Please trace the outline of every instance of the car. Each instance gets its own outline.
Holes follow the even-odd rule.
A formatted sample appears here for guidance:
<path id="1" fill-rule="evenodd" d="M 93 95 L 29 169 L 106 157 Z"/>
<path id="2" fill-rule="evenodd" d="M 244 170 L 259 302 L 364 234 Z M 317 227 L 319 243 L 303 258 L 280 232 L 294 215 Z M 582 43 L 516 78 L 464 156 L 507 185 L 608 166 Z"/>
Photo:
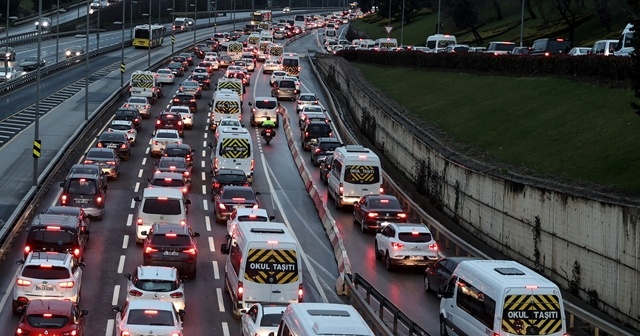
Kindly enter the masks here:
<path id="1" fill-rule="evenodd" d="M 7 66 L 3 66 L 5 67 L 0 67 L 0 82 L 12 80 L 18 77 L 19 74 L 15 67 Z"/>
<path id="2" fill-rule="evenodd" d="M 310 161 L 314 166 L 318 166 L 325 160 L 327 156 L 332 155 L 335 148 L 342 146 L 342 144 L 337 138 L 331 137 L 326 138 L 322 136 L 315 145 L 311 151 Z"/>
<path id="3" fill-rule="evenodd" d="M 26 307 L 30 301 L 35 299 L 48 300 L 67 300 L 71 302 L 78 303 L 80 299 L 80 293 L 82 282 L 82 269 L 85 264 L 78 261 L 71 253 L 50 252 L 30 252 L 26 258 L 18 261 L 17 263 L 22 265 L 14 283 L 12 309 L 15 314 L 19 314 L 24 312 Z"/>
<path id="4" fill-rule="evenodd" d="M 359 201 L 354 203 L 353 214 L 353 223 L 360 226 L 361 232 L 366 232 L 371 229 L 375 230 L 383 226 L 387 223 L 394 222 L 402 223 L 407 221 L 407 215 L 404 211 L 399 201 L 395 196 L 389 195 L 368 195 L 361 197 Z"/>
<path id="5" fill-rule="evenodd" d="M 142 127 L 141 121 L 142 117 L 137 107 L 129 106 L 121 106 L 115 113 L 113 120 L 117 120 L 130 121 L 134 126 L 136 130 L 140 131 Z"/>
<path id="6" fill-rule="evenodd" d="M 591 54 L 592 48 L 588 47 L 573 47 L 568 53 L 568 55 L 573 56 L 582 56 Z"/>
<path id="7" fill-rule="evenodd" d="M 270 334 L 275 334 L 282 319 L 286 305 L 264 304 L 254 303 L 241 318 L 241 335 L 262 336 L 267 336 Z"/>
<path id="8" fill-rule="evenodd" d="M 331 128 L 328 122 L 321 120 L 314 120 L 306 123 L 301 131 L 301 145 L 305 151 L 307 151 L 318 142 L 318 139 L 324 137 L 332 137 L 333 133 Z"/>
<path id="9" fill-rule="evenodd" d="M 175 63 L 180 63 L 184 72 L 188 71 L 189 63 L 186 57 L 180 56 L 174 56 L 172 59 L 172 63 L 177 62 Z"/>
<path id="10" fill-rule="evenodd" d="M 193 71 L 192 74 L 193 75 L 203 73 L 209 74 L 209 71 L 207 67 L 205 66 L 196 66 Z"/>
<path id="11" fill-rule="evenodd" d="M 301 92 L 301 83 L 299 79 L 299 78 L 291 76 L 286 75 L 281 79 L 286 80 L 290 80 L 294 81 L 296 90 L 299 92 L 297 93 Z"/>
<path id="12" fill-rule="evenodd" d="M 230 185 L 223 188 L 222 191 L 214 196 L 214 205 L 217 223 L 221 223 L 228 220 L 234 209 L 241 208 L 259 208 L 259 204 L 256 196 L 261 194 L 259 192 L 255 192 L 250 186 L 232 186 Z"/>
<path id="13" fill-rule="evenodd" d="M 90 4 L 90 9 L 93 10 L 98 10 L 102 8 L 103 7 L 101 1 L 102 0 L 93 0 Z"/>
<path id="14" fill-rule="evenodd" d="M 155 266 L 137 266 L 133 272 L 124 274 L 124 276 L 127 280 L 127 301 L 144 300 L 156 300 L 167 301 L 172 303 L 176 311 L 185 310 L 185 291 L 184 284 L 175 267 Z"/>
<path id="15" fill-rule="evenodd" d="M 180 157 L 185 159 L 188 165 L 193 165 L 194 150 L 187 144 L 168 144 L 164 151 L 164 156 L 171 157 Z"/>
<path id="16" fill-rule="evenodd" d="M 173 303 L 168 301 L 144 299 L 145 300 L 137 300 L 125 301 L 122 307 L 113 307 L 112 310 L 116 312 L 115 323 L 115 335 L 121 336 L 130 335 L 183 335 L 183 331 L 181 318 L 185 315 L 185 310 L 176 311 Z M 137 331 L 143 331 L 139 334 Z"/>
<path id="17" fill-rule="evenodd" d="M 143 244 L 143 266 L 162 266 L 175 267 L 181 276 L 184 276 L 190 279 L 195 279 L 197 272 L 198 246 L 196 239 L 200 234 L 192 231 L 190 226 L 185 224 L 167 223 L 154 223 L 148 232 L 142 232 L 142 235 L 146 237 Z"/>
<path id="18" fill-rule="evenodd" d="M 446 285 L 458 264 L 463 261 L 470 260 L 477 260 L 480 258 L 474 257 L 445 257 L 440 259 L 436 262 L 427 266 L 424 273 L 423 283 L 425 292 L 429 293 L 430 292 L 436 293 L 441 285 Z"/>
<path id="19" fill-rule="evenodd" d="M 155 168 L 155 173 L 164 172 L 169 172 L 178 173 L 182 174 L 184 178 L 187 182 L 191 182 L 191 173 L 192 165 L 188 164 L 184 157 L 178 157 L 162 156 L 158 162 L 154 162 Z"/>
<path id="20" fill-rule="evenodd" d="M 150 152 L 151 156 L 159 156 L 163 155 L 164 150 L 167 145 L 172 143 L 179 144 L 183 143 L 182 139 L 177 130 L 161 129 L 156 130 L 151 140 L 151 145 Z"/>
<path id="21" fill-rule="evenodd" d="M 115 180 L 119 177 L 120 167 L 120 158 L 114 149 L 106 148 L 91 148 L 85 155 L 83 162 L 85 164 L 94 164 L 100 166 L 104 174 L 109 177 Z"/>
<path id="22" fill-rule="evenodd" d="M 193 65 L 194 64 L 193 59 L 194 55 L 190 53 L 180 53 L 179 56 L 184 57 L 186 60 L 189 66 Z"/>
<path id="23" fill-rule="evenodd" d="M 383 260 L 385 267 L 388 271 L 392 271 L 396 266 L 404 266 L 425 267 L 430 264 L 435 263 L 438 259 L 438 246 L 430 231 L 424 224 L 418 223 L 389 223 L 385 227 L 378 229 L 375 237 L 374 248 L 374 252 L 376 260 Z"/>
<path id="24" fill-rule="evenodd" d="M 282 80 L 286 76 L 286 72 L 281 70 L 276 70 L 278 71 L 273 71 L 270 77 L 270 85 L 273 86 L 278 80 Z"/>
<path id="25" fill-rule="evenodd" d="M 60 184 L 62 191 L 60 195 L 60 205 L 65 206 L 72 206 L 82 208 L 86 214 L 100 221 L 105 213 L 106 193 L 108 187 L 103 174 L 97 174 L 92 170 L 86 174 L 77 169 L 73 172 L 70 172 Z"/>
<path id="26" fill-rule="evenodd" d="M 194 48 L 194 52 L 198 58 L 199 58 L 203 59 L 207 50 L 211 50 L 209 49 L 211 48 L 204 43 L 198 43 L 200 44 L 196 44 Z"/>
<path id="27" fill-rule="evenodd" d="M 285 36 L 285 31 L 281 29 L 278 29 L 273 32 L 273 39 L 278 39 L 280 40 L 285 39 L 286 35 Z"/>
<path id="28" fill-rule="evenodd" d="M 287 99 L 294 101 L 298 96 L 299 91 L 296 88 L 295 82 L 291 80 L 287 80 L 283 79 L 276 82 L 276 84 L 272 87 L 271 92 L 271 96 L 277 98 L 278 100 Z"/>
<path id="29" fill-rule="evenodd" d="M 181 62 L 170 62 L 167 68 L 171 70 L 174 76 L 179 77 L 183 77 L 185 72 L 183 65 Z"/>
<path id="30" fill-rule="evenodd" d="M 189 107 L 190 111 L 193 113 L 197 112 L 197 103 L 195 95 L 191 93 L 184 92 L 180 92 L 175 95 L 172 100 L 172 105 L 175 106 L 185 106 Z"/>
<path id="31" fill-rule="evenodd" d="M 280 64 L 275 60 L 266 60 L 263 66 L 263 74 L 266 74 L 271 73 L 274 71 L 280 70 Z"/>
<path id="32" fill-rule="evenodd" d="M 88 227 L 90 223 L 90 219 L 88 215 L 81 207 L 65 206 L 51 206 L 43 213 L 46 214 L 64 215 L 71 216 L 75 216 L 83 222 Z"/>
<path id="33" fill-rule="evenodd" d="M 48 300 L 34 299 L 28 303 L 17 327 L 15 335 L 48 335 L 51 329 L 56 331 L 51 334 L 85 336 L 85 317 L 89 314 L 89 310 L 80 309 L 77 303 L 64 300 Z"/>
<path id="34" fill-rule="evenodd" d="M 465 44 L 454 44 L 447 46 L 444 50 L 445 53 L 465 53 L 469 52 L 470 46 Z M 496 49 L 501 51 L 499 52 L 501 53 L 507 53 L 508 50 Z M 513 46 L 511 46 L 512 50 Z"/>
<path id="35" fill-rule="evenodd" d="M 105 131 L 98 137 L 98 141 L 95 147 L 102 148 L 107 148 L 115 150 L 118 156 L 124 161 L 128 161 L 130 157 L 131 153 L 131 149 L 129 141 L 126 134 L 118 132 L 113 132 Z"/>
<path id="36" fill-rule="evenodd" d="M 164 111 L 156 118 L 155 127 L 156 130 L 161 129 L 168 129 L 177 130 L 181 138 L 184 134 L 184 125 L 182 121 L 182 116 L 179 112 Z"/>
<path id="37" fill-rule="evenodd" d="M 243 85 L 245 86 L 249 86 L 250 84 L 250 77 L 246 74 L 242 72 L 237 72 L 230 74 L 228 77 L 236 78 L 241 80 Z"/>
<path id="38" fill-rule="evenodd" d="M 196 99 L 200 99 L 202 96 L 202 89 L 197 81 L 193 80 L 186 80 L 180 85 L 179 90 L 182 93 L 189 93 L 193 94 Z"/>
<path id="39" fill-rule="evenodd" d="M 182 173 L 174 172 L 156 172 L 151 178 L 147 179 L 148 184 L 146 188 L 152 188 L 156 187 L 165 188 L 170 188 L 178 190 L 183 193 L 185 202 L 189 199 L 188 195 L 190 191 L 190 182 L 186 179 Z"/>
<path id="40" fill-rule="evenodd" d="M 283 13 L 290 13 L 291 9 L 290 11 L 290 7 L 284 7 L 283 9 Z"/>
<path id="41" fill-rule="evenodd" d="M 137 108 L 143 118 L 147 119 L 149 118 L 151 113 L 150 104 L 147 97 L 135 96 L 130 96 L 124 106 L 125 107 L 133 107 Z"/>
<path id="42" fill-rule="evenodd" d="M 255 59 L 252 55 L 250 56 L 244 56 L 240 59 L 245 62 L 247 71 L 252 72 L 254 72 L 256 63 Z"/>
<path id="43" fill-rule="evenodd" d="M 160 69 L 156 70 L 157 82 L 165 84 L 174 84 L 175 78 L 175 77 L 171 69 L 167 68 L 163 68 L 165 69 Z"/>
<path id="44" fill-rule="evenodd" d="M 51 19 L 46 17 L 43 17 L 39 20 L 41 21 L 35 21 L 36 31 L 39 28 L 44 31 L 48 31 L 51 28 L 52 24 Z"/>
<path id="45" fill-rule="evenodd" d="M 528 55 L 530 52 L 530 48 L 528 47 L 514 47 L 512 51 L 508 54 L 513 55 Z"/>
<path id="46" fill-rule="evenodd" d="M 320 175 L 320 179 L 323 183 L 325 185 L 329 184 L 328 183 L 328 176 L 331 170 L 333 162 L 333 155 L 328 155 L 324 161 L 320 163 L 319 171 Z"/>
<path id="47" fill-rule="evenodd" d="M 244 127 L 238 118 L 234 117 L 221 117 L 223 118 L 219 121 L 218 130 L 222 128 L 223 127 Z"/>
<path id="48" fill-rule="evenodd" d="M 303 109 L 299 114 L 299 123 L 300 129 L 304 128 L 306 123 L 316 120 L 321 120 L 327 121 L 328 117 L 321 106 L 311 105 L 306 105 Z"/>
<path id="49" fill-rule="evenodd" d="M 534 56 L 548 56 L 556 54 L 563 54 L 569 52 L 572 46 L 571 41 L 561 38 L 543 38 L 535 40 L 531 48 L 529 55 Z"/>
<path id="50" fill-rule="evenodd" d="M 225 67 L 225 68 L 229 66 L 233 63 L 233 61 L 231 57 L 227 55 L 222 55 L 218 57 L 219 67 Z"/>
<path id="51" fill-rule="evenodd" d="M 125 134 L 129 142 L 132 147 L 136 145 L 137 139 L 137 131 L 132 121 L 124 120 L 115 120 L 114 118 L 107 129 L 108 132 L 113 132 Z"/>
<path id="52" fill-rule="evenodd" d="M 213 175 L 211 182 L 211 190 L 212 200 L 215 200 L 215 195 L 219 194 L 226 186 L 249 186 L 250 184 L 244 171 L 239 169 L 232 169 L 222 168 L 224 169 L 219 169 L 217 173 Z"/>
<path id="53" fill-rule="evenodd" d="M 10 61 L 15 61 L 16 56 L 16 52 L 14 48 L 12 47 L 0 47 L 0 52 L 2 52 L 0 55 L 0 59 Z"/>
<path id="54" fill-rule="evenodd" d="M 88 164 L 78 163 L 80 164 L 75 164 L 71 166 L 65 179 L 65 180 L 73 174 L 95 175 L 102 180 L 102 184 L 107 190 L 108 183 L 108 179 L 106 174 L 102 170 L 100 166 L 93 164 Z"/>
<path id="55" fill-rule="evenodd" d="M 193 115 L 190 110 L 187 106 L 171 106 L 169 112 L 174 113 L 179 113 L 182 119 L 182 123 L 184 128 L 187 129 L 193 129 Z"/>
<path id="56" fill-rule="evenodd" d="M 194 73 L 191 77 L 192 80 L 196 81 L 203 90 L 210 90 L 211 88 L 211 79 L 210 75 L 206 72 L 204 73 Z"/>
<path id="57" fill-rule="evenodd" d="M 27 237 L 23 251 L 25 259 L 30 252 L 45 252 L 49 251 L 72 254 L 77 259 L 82 261 L 90 232 L 88 221 L 86 222 L 77 216 L 62 214 L 39 214 L 34 217 L 29 228 Z"/>
<path id="58" fill-rule="evenodd" d="M 24 71 L 30 71 L 35 70 L 39 67 L 44 67 L 46 64 L 46 60 L 43 58 L 40 59 L 40 62 L 38 62 L 38 57 L 36 56 L 30 56 L 25 59 L 21 61 L 19 65 L 23 70 Z"/>
<path id="59" fill-rule="evenodd" d="M 233 64 L 228 67 L 227 68 L 225 72 L 224 77 L 231 78 L 235 77 L 236 72 L 237 73 L 241 73 L 243 71 L 243 67 Z"/>
<path id="60" fill-rule="evenodd" d="M 234 209 L 227 221 L 227 232 L 230 236 L 234 229 L 239 223 L 244 222 L 269 222 L 275 220 L 275 216 L 270 216 L 265 209 L 255 208 L 241 208 L 237 209 Z"/>
<path id="61" fill-rule="evenodd" d="M 70 47 L 65 49 L 65 57 L 68 58 L 76 57 L 85 54 L 83 47 L 79 46 L 72 46 Z"/>
<path id="62" fill-rule="evenodd" d="M 305 106 L 310 105 L 320 105 L 320 103 L 317 97 L 314 93 L 301 93 L 297 100 L 296 108 L 296 112 L 301 112 Z"/>

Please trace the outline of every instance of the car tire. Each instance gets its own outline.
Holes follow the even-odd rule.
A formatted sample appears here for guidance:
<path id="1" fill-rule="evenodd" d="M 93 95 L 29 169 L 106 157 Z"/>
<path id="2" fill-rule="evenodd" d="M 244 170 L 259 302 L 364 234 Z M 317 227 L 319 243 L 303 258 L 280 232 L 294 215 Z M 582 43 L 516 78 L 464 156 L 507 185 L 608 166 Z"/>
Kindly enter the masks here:
<path id="1" fill-rule="evenodd" d="M 441 317 L 440 315 L 440 336 L 449 336 L 446 326 L 445 320 L 442 315 Z"/>
<path id="2" fill-rule="evenodd" d="M 340 210 L 342 207 L 341 203 L 340 205 L 339 197 L 334 197 L 334 205 L 337 210 Z"/>
<path id="3" fill-rule="evenodd" d="M 433 292 L 432 291 L 430 287 L 430 283 L 428 275 L 427 275 L 425 271 L 423 282 L 425 291 L 427 293 Z"/>
<path id="4" fill-rule="evenodd" d="M 385 261 L 385 269 L 390 272 L 393 271 L 393 266 L 391 262 L 391 259 L 389 255 L 388 250 L 385 254 L 384 263 Z"/>

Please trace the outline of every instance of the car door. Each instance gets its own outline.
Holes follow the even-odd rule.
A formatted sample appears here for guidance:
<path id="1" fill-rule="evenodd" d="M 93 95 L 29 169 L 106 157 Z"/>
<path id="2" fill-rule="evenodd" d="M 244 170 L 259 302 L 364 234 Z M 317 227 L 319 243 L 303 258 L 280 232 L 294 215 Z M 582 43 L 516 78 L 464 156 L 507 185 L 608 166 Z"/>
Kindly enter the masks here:
<path id="1" fill-rule="evenodd" d="M 435 268 L 435 274 L 434 281 L 432 285 L 433 289 L 437 290 L 441 285 L 445 284 L 449 279 L 451 274 L 448 269 L 448 265 L 452 262 L 446 259 L 441 259 L 437 264 Z"/>
<path id="2" fill-rule="evenodd" d="M 257 305 L 253 305 L 246 313 L 247 317 L 242 319 L 242 327 L 243 335 L 256 335 L 256 330 L 255 326 L 258 314 L 258 307 Z"/>
<path id="3" fill-rule="evenodd" d="M 393 237 L 394 233 L 394 229 L 390 226 L 386 226 L 378 236 L 378 249 L 382 251 L 380 252 L 384 255 L 389 248 L 390 241 L 390 237 Z"/>
<path id="4" fill-rule="evenodd" d="M 366 202 L 366 200 L 363 196 L 359 201 L 354 204 L 354 220 L 355 220 L 359 222 L 363 220 L 362 209 Z"/>

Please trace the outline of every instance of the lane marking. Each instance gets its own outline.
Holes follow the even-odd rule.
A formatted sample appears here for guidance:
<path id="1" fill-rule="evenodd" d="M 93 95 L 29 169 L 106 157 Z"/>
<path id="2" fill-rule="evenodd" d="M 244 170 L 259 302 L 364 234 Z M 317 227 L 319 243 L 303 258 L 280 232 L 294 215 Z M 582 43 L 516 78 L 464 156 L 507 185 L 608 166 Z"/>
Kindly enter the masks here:
<path id="1" fill-rule="evenodd" d="M 143 174 L 143 169 L 140 169 L 138 174 L 138 178 L 142 178 Z"/>
<path id="2" fill-rule="evenodd" d="M 202 181 L 206 181 L 206 176 L 205 172 L 201 172 L 201 175 Z"/>
<path id="3" fill-rule="evenodd" d="M 203 161 L 205 160 L 201 161 L 201 168 L 205 168 L 205 161 Z"/>
<path id="4" fill-rule="evenodd" d="M 222 326 L 223 334 L 223 336 L 230 336 L 228 324 L 227 322 L 221 322 Z"/>
<path id="5" fill-rule="evenodd" d="M 125 249 L 127 249 L 129 241 L 129 235 L 124 235 L 123 240 L 122 248 Z"/>
<path id="6" fill-rule="evenodd" d="M 119 261 L 117 269 L 117 273 L 122 275 L 124 268 L 126 256 L 125 255 L 121 255 Z"/>
<path id="7" fill-rule="evenodd" d="M 211 252 L 215 252 L 215 247 L 214 238 L 212 237 L 208 237 L 208 241 L 210 250 Z"/>
<path id="8" fill-rule="evenodd" d="M 145 151 L 145 155 L 148 155 L 150 151 L 150 147 L 147 147 Z M 151 138 L 150 141 L 151 143 Z"/>
<path id="9" fill-rule="evenodd" d="M 128 214 L 127 219 L 126 226 L 131 226 L 133 221 L 133 214 Z"/>
<path id="10" fill-rule="evenodd" d="M 139 192 L 140 183 L 138 182 L 137 181 L 134 188 L 134 192 L 137 193 Z"/>
<path id="11" fill-rule="evenodd" d="M 113 335 L 113 331 L 115 326 L 115 320 L 113 319 L 108 319 L 106 329 L 105 336 L 111 336 Z"/>
<path id="12" fill-rule="evenodd" d="M 214 275 L 214 279 L 218 280 L 220 277 L 218 265 L 218 262 L 214 260 L 213 262 L 212 260 L 212 264 Z"/>
<path id="13" fill-rule="evenodd" d="M 219 311 L 221 312 L 225 312 L 224 301 L 223 303 L 222 293 L 222 289 L 220 288 L 216 288 L 217 299 L 218 303 Z"/>
<path id="14" fill-rule="evenodd" d="M 120 288 L 120 285 L 115 285 L 113 294 L 112 299 L 112 304 L 113 306 L 117 306 L 118 304 Z"/>
<path id="15" fill-rule="evenodd" d="M 206 211 L 208 211 L 208 202 L 205 198 L 203 201 L 203 209 Z"/>
<path id="16" fill-rule="evenodd" d="M 208 194 L 206 192 L 206 185 L 202 185 L 202 194 L 204 195 Z"/>
<path id="17" fill-rule="evenodd" d="M 208 145 L 207 141 L 203 141 L 203 147 L 206 147 L 204 148 L 208 147 Z"/>
<path id="18" fill-rule="evenodd" d="M 205 222 L 206 230 L 210 232 L 211 231 L 211 227 L 210 218 L 209 216 L 205 216 Z"/>
<path id="19" fill-rule="evenodd" d="M 206 150 L 202 150 L 201 155 L 203 156 L 201 157 L 206 157 Z"/>
<path id="20" fill-rule="evenodd" d="M 132 199 L 130 206 L 131 209 L 135 208 L 135 203 L 136 203 L 134 199 Z"/>
<path id="21" fill-rule="evenodd" d="M 145 158 L 147 157 L 143 158 L 142 163 L 141 165 L 144 166 L 146 164 L 147 158 Z"/>

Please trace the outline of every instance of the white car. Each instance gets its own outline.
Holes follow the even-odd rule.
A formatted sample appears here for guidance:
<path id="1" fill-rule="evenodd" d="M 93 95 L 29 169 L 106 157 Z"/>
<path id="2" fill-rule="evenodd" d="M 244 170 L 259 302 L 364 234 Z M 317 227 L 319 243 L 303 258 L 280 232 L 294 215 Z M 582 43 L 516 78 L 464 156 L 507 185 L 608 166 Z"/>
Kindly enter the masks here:
<path id="1" fill-rule="evenodd" d="M 137 141 L 137 135 L 138 133 L 132 121 L 124 120 L 113 120 L 106 131 L 113 132 L 117 132 L 124 133 L 127 137 L 131 146 L 135 146 Z"/>
<path id="2" fill-rule="evenodd" d="M 270 85 L 272 85 L 278 81 L 284 79 L 285 75 L 286 77 L 286 72 L 281 70 L 277 70 L 279 71 L 273 71 L 270 78 Z"/>
<path id="3" fill-rule="evenodd" d="M 218 57 L 218 53 L 216 52 L 206 52 L 205 55 L 205 60 L 209 57 L 214 57 L 214 58 Z"/>
<path id="4" fill-rule="evenodd" d="M 175 78 L 174 74 L 172 73 L 171 69 L 160 69 L 156 71 L 157 77 L 157 82 L 159 83 L 170 84 L 174 84 Z"/>
<path id="5" fill-rule="evenodd" d="M 237 117 L 223 117 L 219 122 L 218 128 L 227 126 L 230 127 L 243 127 L 243 126 L 240 121 Z"/>
<path id="6" fill-rule="evenodd" d="M 376 231 L 374 251 L 376 260 L 383 260 L 386 269 L 390 271 L 397 266 L 413 266 L 424 267 L 435 263 L 438 259 L 438 246 L 430 231 L 424 224 L 416 223 L 389 223 Z"/>
<path id="7" fill-rule="evenodd" d="M 245 222 L 249 221 L 254 222 L 269 222 L 275 220 L 275 216 L 269 216 L 265 209 L 257 208 L 235 208 L 227 221 L 227 231 L 230 235 L 232 233 L 234 228 L 241 222 Z"/>
<path id="8" fill-rule="evenodd" d="M 294 81 L 296 90 L 298 90 L 300 93 L 301 87 L 301 83 L 298 77 L 290 76 L 284 76 L 283 79 L 286 80 L 290 80 Z"/>
<path id="9" fill-rule="evenodd" d="M 591 53 L 592 49 L 588 47 L 573 47 L 567 54 L 571 56 L 581 56 L 588 55 Z"/>
<path id="10" fill-rule="evenodd" d="M 182 118 L 183 124 L 186 129 L 192 129 L 193 127 L 193 115 L 190 110 L 188 106 L 173 106 L 170 108 L 170 112 L 176 112 L 180 114 Z"/>
<path id="11" fill-rule="evenodd" d="M 22 266 L 15 281 L 13 291 L 13 302 L 12 306 L 14 313 L 22 313 L 28 302 L 34 299 L 49 300 L 67 300 L 78 303 L 80 299 L 80 294 L 82 279 L 82 270 L 84 263 L 77 261 L 73 255 L 69 253 L 51 252 L 30 252 L 26 259 L 18 261 Z"/>
<path id="12" fill-rule="evenodd" d="M 14 79 L 18 77 L 18 72 L 15 67 L 0 67 L 0 81 L 8 81 Z"/>
<path id="13" fill-rule="evenodd" d="M 287 305 L 273 305 L 254 303 L 241 318 L 241 335 L 260 336 L 267 336 L 271 333 L 276 333 L 286 306 Z"/>
<path id="14" fill-rule="evenodd" d="M 275 60 L 266 60 L 263 66 L 263 74 L 269 73 L 275 71 L 280 70 L 280 66 L 278 62 Z"/>
<path id="15" fill-rule="evenodd" d="M 128 279 L 127 288 L 127 301 L 142 300 L 146 299 L 168 301 L 172 303 L 176 311 L 185 310 L 185 304 L 184 285 L 175 267 L 153 266 L 138 266 L 133 273 L 128 273 L 123 276 Z"/>
<path id="16" fill-rule="evenodd" d="M 176 311 L 172 303 L 167 301 L 145 299 L 141 300 L 126 301 L 122 307 L 115 307 L 112 309 L 116 312 L 115 327 L 115 335 L 183 335 L 182 330 L 182 323 L 181 319 L 184 314 L 184 310 L 180 311 Z"/>
<path id="17" fill-rule="evenodd" d="M 211 66 L 213 70 L 218 70 L 220 67 L 220 63 L 217 57 L 215 56 L 211 56 L 209 57 L 205 57 L 204 61 L 207 62 L 211 63 Z"/>
<path id="18" fill-rule="evenodd" d="M 199 67 L 194 68 L 193 72 L 191 73 L 196 74 L 208 74 L 207 68 L 198 66 Z"/>
<path id="19" fill-rule="evenodd" d="M 244 58 L 244 57 L 240 59 L 246 63 L 245 69 L 246 67 L 246 70 L 251 72 L 255 71 L 255 65 L 254 60 L 251 56 L 251 58 Z"/>
<path id="20" fill-rule="evenodd" d="M 151 112 L 150 107 L 150 105 L 146 97 L 132 96 L 127 101 L 124 105 L 126 107 L 133 107 L 137 108 L 140 114 L 143 118 L 149 118 Z"/>
<path id="21" fill-rule="evenodd" d="M 182 144 L 182 139 L 179 134 L 177 130 L 159 129 L 155 131 L 154 135 L 151 140 L 151 144 L 150 153 L 153 156 L 158 156 L 162 155 L 167 144 L 171 143 Z"/>
<path id="22" fill-rule="evenodd" d="M 299 125 L 301 129 L 304 128 L 305 123 L 309 120 L 326 120 L 327 117 L 323 109 L 319 106 L 307 105 L 309 106 L 305 106 L 299 115 Z"/>
<path id="23" fill-rule="evenodd" d="M 315 94 L 313 93 L 302 93 L 298 98 L 296 107 L 296 111 L 298 112 L 302 111 L 303 108 L 308 105 L 320 105 L 319 101 Z"/>

